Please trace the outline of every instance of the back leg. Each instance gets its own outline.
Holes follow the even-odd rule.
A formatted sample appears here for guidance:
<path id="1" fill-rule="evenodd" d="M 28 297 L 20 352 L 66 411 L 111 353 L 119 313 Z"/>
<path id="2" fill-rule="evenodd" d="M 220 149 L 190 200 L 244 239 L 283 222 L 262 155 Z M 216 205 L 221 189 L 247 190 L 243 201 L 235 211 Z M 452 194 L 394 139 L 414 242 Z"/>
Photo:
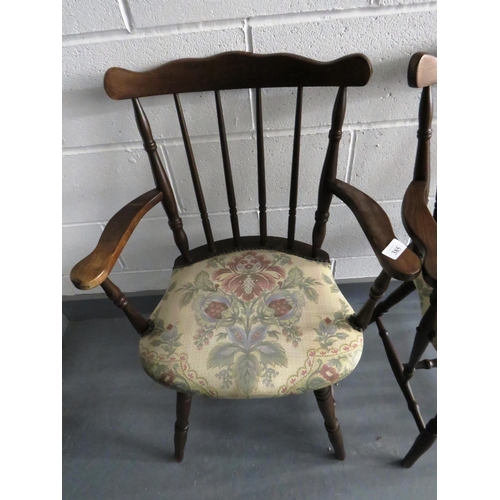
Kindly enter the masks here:
<path id="1" fill-rule="evenodd" d="M 436 335 L 437 317 L 437 288 L 434 288 L 430 297 L 430 304 L 422 318 L 417 329 L 408 363 L 404 366 L 404 375 L 407 381 L 413 376 L 416 366 L 430 342 L 431 338 Z"/>
<path id="2" fill-rule="evenodd" d="M 376 321 L 377 327 L 379 331 L 379 335 L 382 340 L 385 351 L 391 368 L 398 384 L 407 403 L 409 410 L 413 416 L 419 431 L 423 431 L 425 427 L 425 423 L 420 412 L 419 405 L 415 399 L 409 383 L 409 378 L 405 376 L 404 370 L 397 353 L 392 343 L 388 333 L 379 317 Z"/>
<path id="3" fill-rule="evenodd" d="M 409 451 L 402 461 L 403 467 L 408 468 L 412 467 L 417 460 L 429 449 L 432 447 L 437 438 L 437 415 L 429 421 L 426 427 L 417 437 L 414 443 Z"/>
<path id="4" fill-rule="evenodd" d="M 174 437 L 174 444 L 175 450 L 174 455 L 177 462 L 181 462 L 183 459 L 185 446 L 187 439 L 187 435 L 189 424 L 188 419 L 191 407 L 192 395 L 177 392 L 176 415 L 176 419 Z"/>
<path id="5" fill-rule="evenodd" d="M 335 451 L 336 457 L 340 460 L 344 460 L 346 455 L 344 448 L 343 438 L 338 420 L 336 417 L 335 408 L 335 402 L 333 396 L 333 386 L 329 386 L 321 389 L 315 390 L 314 393 L 320 410 L 323 416 L 326 430 L 330 441 Z"/>

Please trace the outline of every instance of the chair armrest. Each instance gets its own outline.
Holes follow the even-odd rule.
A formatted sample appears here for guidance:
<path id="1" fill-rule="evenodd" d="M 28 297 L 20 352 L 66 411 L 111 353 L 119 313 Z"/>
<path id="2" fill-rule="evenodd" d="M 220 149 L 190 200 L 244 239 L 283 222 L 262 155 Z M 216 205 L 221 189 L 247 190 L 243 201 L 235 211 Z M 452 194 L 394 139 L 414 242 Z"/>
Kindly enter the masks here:
<path id="1" fill-rule="evenodd" d="M 408 187 L 403 198 L 402 211 L 403 224 L 407 232 L 419 251 L 423 256 L 423 265 L 422 265 L 425 281 L 434 288 L 437 284 L 437 224 L 427 206 L 428 192 L 428 184 L 423 181 L 412 181 Z"/>
<path id="2" fill-rule="evenodd" d="M 141 218 L 154 206 L 163 199 L 163 193 L 157 189 L 153 189 L 130 202 L 112 217 L 105 228 L 94 251 L 74 266 L 69 277 L 77 289 L 86 290 L 94 288 L 102 283 L 110 273 L 124 247 Z"/>
<path id="3" fill-rule="evenodd" d="M 395 237 L 391 223 L 387 215 L 377 202 L 358 189 L 338 179 L 332 183 L 331 192 L 344 202 L 351 210 L 358 221 L 384 271 L 392 277 L 399 280 L 406 281 L 413 279 L 417 276 L 421 268 L 421 262 L 417 255 L 408 248 L 403 251 L 395 261 L 381 253 Z"/>

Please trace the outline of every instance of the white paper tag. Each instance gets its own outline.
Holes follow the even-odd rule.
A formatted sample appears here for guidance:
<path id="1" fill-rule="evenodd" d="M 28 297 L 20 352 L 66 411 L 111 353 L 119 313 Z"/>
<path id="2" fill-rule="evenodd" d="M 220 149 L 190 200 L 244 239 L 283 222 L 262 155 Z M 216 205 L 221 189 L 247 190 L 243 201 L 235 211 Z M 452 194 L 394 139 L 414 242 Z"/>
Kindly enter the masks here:
<path id="1" fill-rule="evenodd" d="M 390 243 L 382 252 L 383 255 L 385 255 L 394 260 L 396 260 L 407 247 L 402 243 L 396 239 L 393 239 Z"/>

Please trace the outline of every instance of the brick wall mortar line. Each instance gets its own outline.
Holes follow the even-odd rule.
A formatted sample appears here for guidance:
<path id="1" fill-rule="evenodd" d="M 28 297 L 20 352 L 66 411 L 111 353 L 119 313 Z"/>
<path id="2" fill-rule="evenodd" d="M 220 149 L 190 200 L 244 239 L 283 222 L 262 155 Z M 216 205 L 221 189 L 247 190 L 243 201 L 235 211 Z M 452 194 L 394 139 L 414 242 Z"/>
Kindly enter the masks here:
<path id="1" fill-rule="evenodd" d="M 437 10 L 437 2 L 431 2 L 403 5 L 385 6 L 374 6 L 348 9 L 344 9 L 294 13 L 256 16 L 249 19 L 249 23 L 251 27 L 263 27 L 287 24 L 292 24 L 329 21 L 339 19 L 386 16 L 410 13 L 428 12 Z"/>
<path id="2" fill-rule="evenodd" d="M 142 38 L 217 30 L 244 28 L 247 23 L 249 27 L 258 27 L 326 21 L 337 19 L 383 16 L 411 13 L 428 12 L 437 10 L 437 2 L 432 1 L 423 3 L 405 5 L 383 6 L 372 6 L 360 8 L 305 12 L 267 15 L 232 19 L 184 23 L 143 28 L 133 28 L 132 33 L 126 29 L 108 30 L 67 35 L 63 35 L 62 40 L 63 47 L 124 40 L 128 40 L 132 38 Z"/>
<path id="3" fill-rule="evenodd" d="M 122 142 L 81 146 L 63 147 L 62 152 L 63 156 L 67 156 L 83 154 L 90 154 L 103 152 L 122 151 L 143 149 L 143 145 L 141 141 L 135 141 L 131 142 Z M 389 128 L 410 127 L 414 127 L 418 125 L 418 119 L 394 119 L 396 120 L 379 121 L 359 123 L 352 123 L 344 125 L 343 131 L 348 132 Z M 264 131 L 265 137 L 293 137 L 294 130 L 291 128 Z M 194 144 L 219 142 L 219 138 L 218 134 L 208 135 L 192 136 L 190 141 Z M 328 133 L 330 128 L 328 125 L 323 126 L 303 127 L 302 130 L 303 135 L 310 135 Z M 252 132 L 228 133 L 227 137 L 229 141 L 255 139 L 253 130 Z M 182 138 L 166 138 L 156 140 L 158 145 L 169 147 L 183 145 Z M 432 122 L 435 126 L 437 123 L 437 117 Z"/>
<path id="4" fill-rule="evenodd" d="M 134 26 L 133 17 L 128 0 L 118 0 L 119 8 L 124 22 L 127 30 L 130 33 L 134 32 L 135 28 Z"/>
<path id="5" fill-rule="evenodd" d="M 349 145 L 349 150 L 348 155 L 347 166 L 344 181 L 348 183 L 350 182 L 351 174 L 354 161 L 355 152 L 357 137 L 357 131 L 353 130 L 351 134 L 351 141 Z"/>
<path id="6" fill-rule="evenodd" d="M 215 31 L 231 29 L 242 29 L 244 25 L 244 19 L 230 19 L 228 20 L 206 21 L 191 23 L 149 27 L 147 28 L 134 28 L 133 32 L 130 32 L 126 29 L 109 30 L 68 35 L 63 35 L 62 40 L 62 46 L 66 47 L 78 45 L 83 45 L 99 43 L 104 43 L 112 41 L 124 41 L 132 39 L 138 39 L 183 34 L 196 33 L 208 31 Z"/>

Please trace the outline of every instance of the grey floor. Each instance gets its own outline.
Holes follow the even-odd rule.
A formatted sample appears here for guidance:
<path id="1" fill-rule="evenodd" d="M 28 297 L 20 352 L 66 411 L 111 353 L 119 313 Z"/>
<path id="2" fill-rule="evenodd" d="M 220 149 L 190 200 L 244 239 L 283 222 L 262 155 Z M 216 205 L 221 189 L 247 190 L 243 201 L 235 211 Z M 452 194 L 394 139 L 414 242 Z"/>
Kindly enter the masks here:
<path id="1" fill-rule="evenodd" d="M 375 327 L 371 325 L 366 331 L 363 356 L 356 370 L 335 388 L 338 416 L 343 432 L 347 458 L 343 463 L 334 458 L 313 394 L 266 400 L 216 400 L 200 397 L 194 398 L 190 418 L 190 428 L 184 461 L 178 465 L 173 459 L 173 428 L 175 417 L 175 393 L 158 385 L 145 375 L 138 361 L 138 336 L 125 318 L 98 318 L 68 322 L 64 336 L 63 363 L 63 498 L 68 500 L 85 499 L 260 499 L 429 499 L 437 497 L 437 443 L 409 470 L 398 465 L 417 435 L 417 429 L 393 377 Z M 415 326 L 419 318 L 419 300 L 415 296 L 407 299 L 383 318 L 397 351 L 408 353 Z M 436 370 L 421 370 L 411 383 L 425 421 L 436 414 Z M 340 285 L 349 301 L 357 311 L 366 297 L 369 284 Z M 99 316 L 97 307 L 88 307 L 83 317 Z M 436 357 L 430 349 L 427 356 Z"/>

